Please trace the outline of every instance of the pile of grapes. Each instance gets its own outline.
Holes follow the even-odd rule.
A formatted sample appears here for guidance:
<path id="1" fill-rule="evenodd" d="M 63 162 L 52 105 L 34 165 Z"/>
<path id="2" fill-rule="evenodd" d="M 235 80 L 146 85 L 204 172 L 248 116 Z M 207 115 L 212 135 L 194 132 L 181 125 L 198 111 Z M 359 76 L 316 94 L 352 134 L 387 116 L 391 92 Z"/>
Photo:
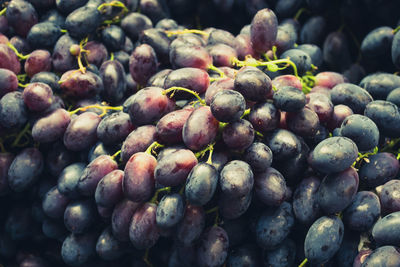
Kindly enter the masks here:
<path id="1" fill-rule="evenodd" d="M 339 267 L 400 267 L 400 75 L 400 21 L 398 0 L 203 0 L 0 0 L 0 267 L 118 266 L 137 267 L 250 267 L 332 266 Z"/>

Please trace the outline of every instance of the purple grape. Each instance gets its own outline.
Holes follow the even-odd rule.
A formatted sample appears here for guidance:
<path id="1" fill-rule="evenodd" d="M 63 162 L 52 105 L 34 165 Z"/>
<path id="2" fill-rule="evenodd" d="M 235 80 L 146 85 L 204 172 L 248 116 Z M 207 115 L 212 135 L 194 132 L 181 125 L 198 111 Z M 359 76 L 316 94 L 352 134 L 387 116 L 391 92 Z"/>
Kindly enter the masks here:
<path id="1" fill-rule="evenodd" d="M 234 81 L 234 89 L 243 95 L 245 99 L 250 101 L 259 102 L 266 100 L 268 95 L 272 89 L 272 85 L 271 80 L 265 73 L 258 69 L 254 67 L 243 67 L 237 74 Z"/>
<path id="2" fill-rule="evenodd" d="M 230 122 L 239 121 L 244 112 L 246 107 L 246 103 L 244 98 L 239 92 L 231 90 L 221 90 L 212 97 L 210 105 L 213 116 L 218 120 L 222 122 Z"/>
<path id="3" fill-rule="evenodd" d="M 101 78 L 93 72 L 87 71 L 83 73 L 79 70 L 71 70 L 66 72 L 62 75 L 60 79 L 61 85 L 60 87 L 62 92 L 67 96 L 75 98 L 86 98 L 93 97 L 100 93 L 104 90 L 104 86 Z"/>
<path id="4" fill-rule="evenodd" d="M 201 206 L 195 206 L 188 204 L 185 209 L 184 216 L 178 225 L 177 224 L 176 233 L 178 240 L 188 247 L 190 245 L 199 238 L 205 226 L 205 212 Z"/>
<path id="5" fill-rule="evenodd" d="M 157 226 L 156 219 L 156 213 L 157 205 L 150 203 L 145 203 L 137 209 L 133 215 L 131 223 L 129 229 L 129 238 L 135 248 L 140 249 L 146 249 L 150 248 L 155 245 L 159 237 L 159 230 Z"/>
<path id="6" fill-rule="evenodd" d="M 221 43 L 217 43 L 219 44 L 209 45 L 206 47 L 209 53 L 213 59 L 213 64 L 217 67 L 227 66 L 228 67 L 233 67 L 233 59 L 237 58 L 238 56 L 236 50 L 232 47 L 228 45 Z"/>
<path id="7" fill-rule="evenodd" d="M 191 150 L 199 150 L 214 141 L 218 131 L 219 125 L 218 121 L 212 115 L 210 107 L 205 107 L 203 106 L 193 111 L 185 123 L 183 128 L 182 135 L 184 144 Z"/>
<path id="8" fill-rule="evenodd" d="M 29 77 L 33 77 L 36 74 L 40 72 L 47 72 L 51 70 L 52 63 L 51 54 L 46 50 L 35 50 L 30 54 L 28 59 L 25 62 L 24 69 L 26 73 Z"/>
<path id="9" fill-rule="evenodd" d="M 90 51 L 85 53 L 85 55 L 89 64 L 93 64 L 100 68 L 104 61 L 105 62 L 110 57 L 106 48 L 102 43 L 95 41 L 89 41 L 84 47 L 85 50 Z"/>
<path id="10" fill-rule="evenodd" d="M 112 213 L 111 221 L 111 225 L 113 234 L 118 240 L 123 241 L 129 241 L 129 226 L 133 215 L 136 210 L 140 205 L 140 203 L 133 202 L 129 200 L 125 199 L 116 205 Z"/>
<path id="11" fill-rule="evenodd" d="M 121 150 L 121 158 L 123 162 L 127 162 L 134 153 L 143 152 L 155 141 L 156 137 L 156 127 L 152 125 L 144 125 L 146 126 L 141 126 L 136 129 L 129 134 L 126 138 L 122 145 Z"/>
<path id="12" fill-rule="evenodd" d="M 185 109 L 173 111 L 165 115 L 157 122 L 156 127 L 156 132 L 157 138 L 161 143 L 174 144 L 183 142 L 182 135 L 182 131 L 185 123 L 190 115 L 194 109 L 192 108 L 183 108 Z"/>
<path id="13" fill-rule="evenodd" d="M 62 260 L 67 264 L 71 266 L 77 266 L 85 264 L 91 257 L 95 255 L 95 249 L 97 236 L 93 233 L 86 233 L 82 235 L 71 234 L 65 238 L 62 244 L 61 252 Z"/>
<path id="14" fill-rule="evenodd" d="M 97 128 L 97 136 L 104 144 L 108 145 L 112 144 L 119 143 L 125 140 L 126 138 L 135 128 L 130 120 L 129 114 L 122 112 L 117 112 L 103 118 L 99 124 Z"/>
<path id="15" fill-rule="evenodd" d="M 273 155 L 271 149 L 263 143 L 259 142 L 254 142 L 245 152 L 244 159 L 251 167 L 254 173 L 260 173 L 265 171 L 271 166 L 273 158 Z"/>
<path id="16" fill-rule="evenodd" d="M 30 110 L 39 112 L 45 110 L 51 106 L 53 99 L 52 100 L 53 94 L 52 89 L 47 84 L 41 83 L 31 83 L 24 89 L 23 94 L 24 103 Z"/>
<path id="17" fill-rule="evenodd" d="M 73 45 L 77 45 L 78 43 L 76 40 L 69 36 L 70 35 L 64 34 L 66 35 L 61 36 L 56 43 L 53 49 L 52 60 L 53 68 L 55 72 L 58 72 L 63 73 L 69 70 L 71 70 L 77 67 L 78 66 L 76 58 L 70 53 L 70 47 Z"/>
<path id="18" fill-rule="evenodd" d="M 8 69 L 0 68 L 0 98 L 4 96 L 6 94 L 10 92 L 16 91 L 18 88 L 18 80 L 16 74 Z"/>
<path id="19" fill-rule="evenodd" d="M 168 96 L 163 93 L 165 91 L 161 88 L 155 87 L 146 87 L 136 93 L 132 103 L 128 110 L 131 120 L 134 125 L 139 126 L 153 123 L 154 122 L 159 119 L 166 114 L 174 110 L 176 104 Z"/>
<path id="20" fill-rule="evenodd" d="M 253 18 L 251 25 L 250 34 L 253 47 L 255 51 L 262 52 L 266 52 L 271 49 L 275 41 L 277 36 L 278 26 L 278 22 L 277 18 L 272 10 L 266 8 L 258 11 Z"/>
<path id="21" fill-rule="evenodd" d="M 318 144 L 310 155 L 309 160 L 310 165 L 316 170 L 325 173 L 330 173 L 343 171 L 351 166 L 358 156 L 358 150 L 356 144 L 350 139 L 346 137 L 332 137 L 326 139 Z"/>
<path id="22" fill-rule="evenodd" d="M 65 145 L 69 150 L 76 151 L 80 151 L 88 148 L 97 142 L 97 135 L 96 133 L 97 127 L 101 120 L 100 116 L 95 113 L 91 112 L 84 112 L 73 119 L 67 128 L 64 134 L 63 140 Z"/>
<path id="23" fill-rule="evenodd" d="M 125 197 L 133 201 L 138 202 L 142 202 L 146 201 L 150 199 L 154 192 L 155 186 L 155 170 L 157 163 L 156 159 L 152 156 L 146 153 L 138 152 L 131 156 L 125 166 L 124 172 L 124 176 L 122 184 Z"/>
<path id="24" fill-rule="evenodd" d="M 103 80 L 104 90 L 102 93 L 105 100 L 111 103 L 119 103 L 124 97 L 126 89 L 126 84 L 124 68 L 118 61 L 114 60 L 115 61 L 106 61 L 102 63 L 99 70 L 101 79 Z"/>
<path id="25" fill-rule="evenodd" d="M 97 186 L 100 180 L 105 176 L 114 170 L 118 169 L 118 163 L 108 155 L 101 155 L 88 164 L 78 182 L 77 187 L 78 191 L 83 195 L 90 196 L 94 195 Z"/>
<path id="26" fill-rule="evenodd" d="M 172 65 L 176 69 L 180 68 L 189 67 L 202 69 L 207 70 L 212 64 L 212 57 L 207 51 L 204 47 L 195 45 L 182 45 L 173 47 L 170 48 L 169 58 Z"/>
<path id="27" fill-rule="evenodd" d="M 142 85 L 146 84 L 149 78 L 155 74 L 157 70 L 158 61 L 154 50 L 151 46 L 146 44 L 143 44 L 135 48 L 135 49 L 131 55 L 129 62 L 129 67 L 132 78 L 137 82 Z"/>
<path id="28" fill-rule="evenodd" d="M 343 239 L 344 229 L 343 223 L 338 217 L 332 216 L 322 216 L 312 224 L 307 233 L 304 243 L 304 252 L 306 257 L 310 263 L 320 264 L 326 262 L 334 256 L 334 255 L 339 249 Z"/>
<path id="29" fill-rule="evenodd" d="M 393 154 L 385 152 L 381 152 L 371 156 L 368 158 L 369 162 L 365 162 L 361 167 L 359 171 L 360 184 L 369 187 L 375 187 L 384 184 L 389 181 L 395 178 L 400 170 L 400 166 L 399 162 Z"/>
<path id="30" fill-rule="evenodd" d="M 220 176 L 219 183 L 222 193 L 223 193 L 229 196 L 238 198 L 246 196 L 250 193 L 253 188 L 254 182 L 253 172 L 252 171 L 250 165 L 243 161 L 237 160 L 233 160 L 225 165 L 221 171 Z"/>
<path id="31" fill-rule="evenodd" d="M 123 198 L 122 183 L 124 176 L 124 172 L 120 170 L 113 170 L 102 178 L 97 185 L 95 195 L 96 204 L 100 206 L 107 207 L 112 207 L 119 202 Z"/>
<path id="32" fill-rule="evenodd" d="M 289 130 L 298 135 L 302 137 L 307 138 L 314 137 L 316 134 L 320 125 L 320 122 L 317 114 L 312 110 L 308 108 L 304 108 L 296 112 L 288 112 L 286 116 L 286 123 Z"/>
<path id="33" fill-rule="evenodd" d="M 114 260 L 120 258 L 125 252 L 126 248 L 126 244 L 123 243 L 116 239 L 113 235 L 110 227 L 108 227 L 101 233 L 97 241 L 96 246 L 96 251 L 100 258 L 104 260 Z"/>
<path id="34" fill-rule="evenodd" d="M 206 91 L 210 84 L 209 74 L 204 70 L 196 68 L 188 67 L 184 67 L 186 68 L 181 68 L 173 71 L 169 73 L 164 82 L 164 88 L 167 89 L 171 87 L 183 87 L 191 90 L 199 94 L 203 94 Z M 182 91 L 182 95 L 178 90 L 177 95 L 188 96 Z"/>
<path id="35" fill-rule="evenodd" d="M 158 160 L 157 165 L 154 170 L 154 177 L 159 184 L 166 186 L 176 186 L 182 184 L 186 181 L 188 175 L 192 169 L 198 162 L 197 158 L 191 150 L 185 149 L 179 149 L 172 152 L 162 158 Z"/>

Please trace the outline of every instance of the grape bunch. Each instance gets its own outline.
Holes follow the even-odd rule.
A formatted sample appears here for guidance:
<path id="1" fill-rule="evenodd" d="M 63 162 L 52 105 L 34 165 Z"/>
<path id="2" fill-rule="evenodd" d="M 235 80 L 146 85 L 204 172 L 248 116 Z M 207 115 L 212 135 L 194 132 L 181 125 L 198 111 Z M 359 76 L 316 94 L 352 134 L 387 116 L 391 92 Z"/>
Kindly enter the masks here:
<path id="1" fill-rule="evenodd" d="M 0 266 L 21 267 L 81 266 L 176 267 L 227 267 L 250 266 L 255 267 L 328 266 L 351 267 L 400 267 L 400 25 L 397 0 L 370 1 L 274 0 L 11 0 L 0 3 Z"/>

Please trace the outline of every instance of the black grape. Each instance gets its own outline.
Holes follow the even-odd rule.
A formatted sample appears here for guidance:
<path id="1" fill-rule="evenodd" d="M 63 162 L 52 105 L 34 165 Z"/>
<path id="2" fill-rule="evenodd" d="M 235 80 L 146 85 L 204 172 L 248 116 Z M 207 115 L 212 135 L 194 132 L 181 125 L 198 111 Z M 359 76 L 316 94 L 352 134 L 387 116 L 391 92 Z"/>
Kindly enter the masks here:
<path id="1" fill-rule="evenodd" d="M 256 235 L 257 243 L 263 248 L 268 249 L 272 249 L 277 248 L 288 235 L 294 225 L 294 217 L 291 204 L 287 202 L 283 202 L 278 208 L 269 208 L 265 209 L 257 221 L 256 226 Z"/>
<path id="2" fill-rule="evenodd" d="M 344 229 L 343 223 L 339 218 L 332 216 L 322 216 L 312 224 L 307 233 L 304 243 L 304 251 L 305 255 L 309 262 L 316 264 L 324 263 L 330 260 L 339 249 L 343 239 Z"/>

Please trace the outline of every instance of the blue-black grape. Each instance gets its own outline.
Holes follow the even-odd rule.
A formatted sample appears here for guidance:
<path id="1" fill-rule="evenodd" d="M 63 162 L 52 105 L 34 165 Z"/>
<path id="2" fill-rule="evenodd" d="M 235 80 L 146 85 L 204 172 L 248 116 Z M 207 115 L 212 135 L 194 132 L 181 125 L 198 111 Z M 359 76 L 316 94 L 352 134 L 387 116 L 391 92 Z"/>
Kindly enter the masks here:
<path id="1" fill-rule="evenodd" d="M 343 239 L 344 229 L 343 223 L 339 218 L 332 216 L 322 216 L 312 224 L 307 233 L 304 243 L 304 251 L 305 255 L 309 262 L 316 264 L 324 263 L 330 260 L 339 249 Z"/>
<path id="2" fill-rule="evenodd" d="M 97 128 L 97 137 L 105 144 L 112 144 L 119 143 L 124 140 L 125 140 L 128 135 L 135 129 L 134 125 L 131 123 L 130 118 L 128 114 L 123 112 L 117 112 L 103 118 L 99 124 Z"/>
<path id="3" fill-rule="evenodd" d="M 400 258 L 400 250 L 398 247 L 390 246 L 383 246 L 376 249 L 370 254 L 366 257 L 364 261 L 361 265 L 361 267 L 376 266 L 390 266 L 397 267 L 399 266 Z"/>
<path id="4" fill-rule="evenodd" d="M 91 200 L 79 200 L 69 203 L 65 209 L 64 216 L 64 223 L 67 229 L 71 232 L 75 234 L 81 234 L 87 232 L 91 227 L 94 223 L 96 218 L 96 212 L 94 204 Z"/>
<path id="5" fill-rule="evenodd" d="M 396 137 L 400 136 L 400 129 L 399 125 L 400 119 L 400 115 L 399 108 L 394 104 L 389 101 L 377 100 L 369 103 L 365 108 L 364 115 L 371 119 L 377 126 L 380 132 L 380 135 L 390 137 Z"/>
<path id="6" fill-rule="evenodd" d="M 332 88 L 331 93 L 331 100 L 334 105 L 343 104 L 349 106 L 355 113 L 362 114 L 366 108 L 369 103 L 373 101 L 372 97 L 367 91 L 360 87 L 356 85 L 348 83 L 341 83 Z"/>
<path id="7" fill-rule="evenodd" d="M 296 218 L 298 220 L 302 223 L 307 225 L 312 223 L 313 221 L 317 219 L 320 213 L 320 209 L 318 201 L 318 189 L 320 185 L 321 181 L 316 177 L 311 176 L 304 179 L 299 184 L 294 192 L 293 197 L 293 211 Z"/>
<path id="8" fill-rule="evenodd" d="M 212 226 L 204 231 L 201 238 L 197 252 L 197 262 L 198 266 L 218 266 L 222 265 L 225 261 L 227 257 L 229 244 L 229 240 L 227 234 L 224 229 L 218 226 Z"/>
<path id="9" fill-rule="evenodd" d="M 113 235 L 110 227 L 108 227 L 102 232 L 98 238 L 96 245 L 96 251 L 100 258 L 106 260 L 112 260 L 120 258 L 125 252 L 126 250 L 126 243 L 124 243 L 116 239 Z"/>
<path id="10" fill-rule="evenodd" d="M 352 201 L 358 190 L 359 183 L 359 179 L 357 171 L 351 167 L 343 171 L 330 174 L 323 179 L 318 189 L 318 203 L 322 211 L 326 214 L 332 214 L 340 212 L 344 210 Z"/>
<path id="11" fill-rule="evenodd" d="M 79 180 L 82 175 L 84 170 L 85 170 L 86 164 L 82 163 L 73 163 L 73 164 L 66 166 L 62 171 L 58 177 L 57 187 L 60 193 L 68 197 L 69 198 L 74 199 L 80 196 L 80 194 L 77 187 Z"/>
<path id="12" fill-rule="evenodd" d="M 236 198 L 242 197 L 248 195 L 251 191 L 253 187 L 254 183 L 254 176 L 252 171 L 250 165 L 243 161 L 238 160 L 234 160 L 226 164 L 221 171 L 220 176 L 219 182 L 221 190 L 224 194 L 226 194 L 231 197 L 238 197 Z"/>
<path id="13" fill-rule="evenodd" d="M 169 195 L 165 195 L 159 202 L 157 206 L 156 216 L 156 220 L 157 226 L 164 229 L 173 227 L 183 218 L 184 214 L 184 202 L 181 195 L 177 194 L 173 194 Z"/>
<path id="14" fill-rule="evenodd" d="M 193 167 L 188 176 L 186 181 L 185 190 L 185 196 L 188 202 L 194 205 L 202 206 L 208 203 L 214 195 L 218 183 L 219 175 L 215 167 L 207 163 L 199 163 Z"/>
<path id="15" fill-rule="evenodd" d="M 398 161 L 394 155 L 390 153 L 385 152 L 381 152 L 376 154 L 369 157 L 368 160 L 370 162 L 364 162 L 359 171 L 360 184 L 369 187 L 375 187 L 383 184 L 387 182 L 396 177 L 400 169 L 400 165 Z"/>
<path id="16" fill-rule="evenodd" d="M 346 137 L 331 137 L 319 143 L 311 153 L 309 158 L 309 162 L 312 167 L 316 170 L 321 172 L 326 173 L 338 172 L 343 171 L 351 166 L 358 156 L 358 149 L 355 143 L 350 139 Z"/>
<path id="17" fill-rule="evenodd" d="M 367 151 L 372 149 L 378 145 L 379 137 L 379 132 L 378 128 L 374 122 L 369 118 L 362 115 L 355 114 L 351 115 L 344 119 L 341 126 L 340 131 L 341 136 L 347 137 L 353 140 L 356 144 L 360 152 L 361 151 Z"/>
<path id="18" fill-rule="evenodd" d="M 294 217 L 291 204 L 287 202 L 283 202 L 278 208 L 267 208 L 261 215 L 257 221 L 256 226 L 256 238 L 257 242 L 262 248 L 269 249 L 274 249 L 278 247 L 284 240 L 288 235 L 294 225 Z"/>
<path id="19" fill-rule="evenodd" d="M 44 213 L 48 216 L 55 219 L 61 218 L 64 214 L 64 212 L 66 208 L 70 201 L 69 198 L 60 193 L 57 187 L 52 187 L 46 194 L 43 198 L 42 207 Z"/>
<path id="20" fill-rule="evenodd" d="M 284 267 L 288 267 L 293 266 L 296 256 L 296 245 L 294 241 L 288 238 L 287 238 L 276 249 L 270 250 L 265 250 L 263 254 L 263 262 L 268 266 Z"/>
<path id="21" fill-rule="evenodd" d="M 355 231 L 365 231 L 369 230 L 378 219 L 381 213 L 381 207 L 378 196 L 372 192 L 366 191 L 361 191 L 356 194 L 354 199 L 350 205 L 344 210 L 343 215 L 343 220 L 346 226 Z"/>
<path id="22" fill-rule="evenodd" d="M 230 252 L 227 259 L 227 267 L 238 267 L 242 266 L 253 267 L 260 266 L 261 262 L 261 258 L 257 250 L 256 246 L 255 246 L 251 244 L 245 244 L 238 247 L 237 247 L 231 251 Z"/>
<path id="23" fill-rule="evenodd" d="M 273 158 L 273 155 L 271 150 L 268 146 L 263 143 L 259 142 L 254 142 L 245 152 L 244 158 L 246 162 L 250 165 L 254 173 L 264 172 L 267 168 L 271 166 Z"/>
<path id="24" fill-rule="evenodd" d="M 8 182 L 11 189 L 17 192 L 21 192 L 26 190 L 30 188 L 39 178 L 43 170 L 44 163 L 42 154 L 39 149 L 35 148 L 26 148 L 16 155 L 8 170 Z"/>
<path id="25" fill-rule="evenodd" d="M 379 193 L 379 197 L 382 207 L 383 212 L 386 213 L 390 213 L 400 211 L 400 181 L 395 179 L 384 184 L 380 192 Z"/>
<path id="26" fill-rule="evenodd" d="M 85 264 L 91 257 L 95 255 L 95 251 L 96 241 L 97 236 L 93 233 L 88 233 L 81 235 L 71 234 L 65 238 L 62 244 L 61 253 L 62 258 L 65 263 L 71 266 L 79 266 Z"/>
<path id="27" fill-rule="evenodd" d="M 372 235 L 374 239 L 380 246 L 385 245 L 391 245 L 396 246 L 399 242 L 400 236 L 398 232 L 399 232 L 400 216 L 400 212 L 394 212 L 378 220 L 374 226 L 373 227 L 372 231 Z"/>
<path id="28" fill-rule="evenodd" d="M 278 108 L 283 111 L 293 112 L 301 110 L 305 105 L 306 103 L 306 97 L 301 91 L 294 87 L 290 86 L 285 86 L 280 88 L 273 94 L 274 105 Z"/>

